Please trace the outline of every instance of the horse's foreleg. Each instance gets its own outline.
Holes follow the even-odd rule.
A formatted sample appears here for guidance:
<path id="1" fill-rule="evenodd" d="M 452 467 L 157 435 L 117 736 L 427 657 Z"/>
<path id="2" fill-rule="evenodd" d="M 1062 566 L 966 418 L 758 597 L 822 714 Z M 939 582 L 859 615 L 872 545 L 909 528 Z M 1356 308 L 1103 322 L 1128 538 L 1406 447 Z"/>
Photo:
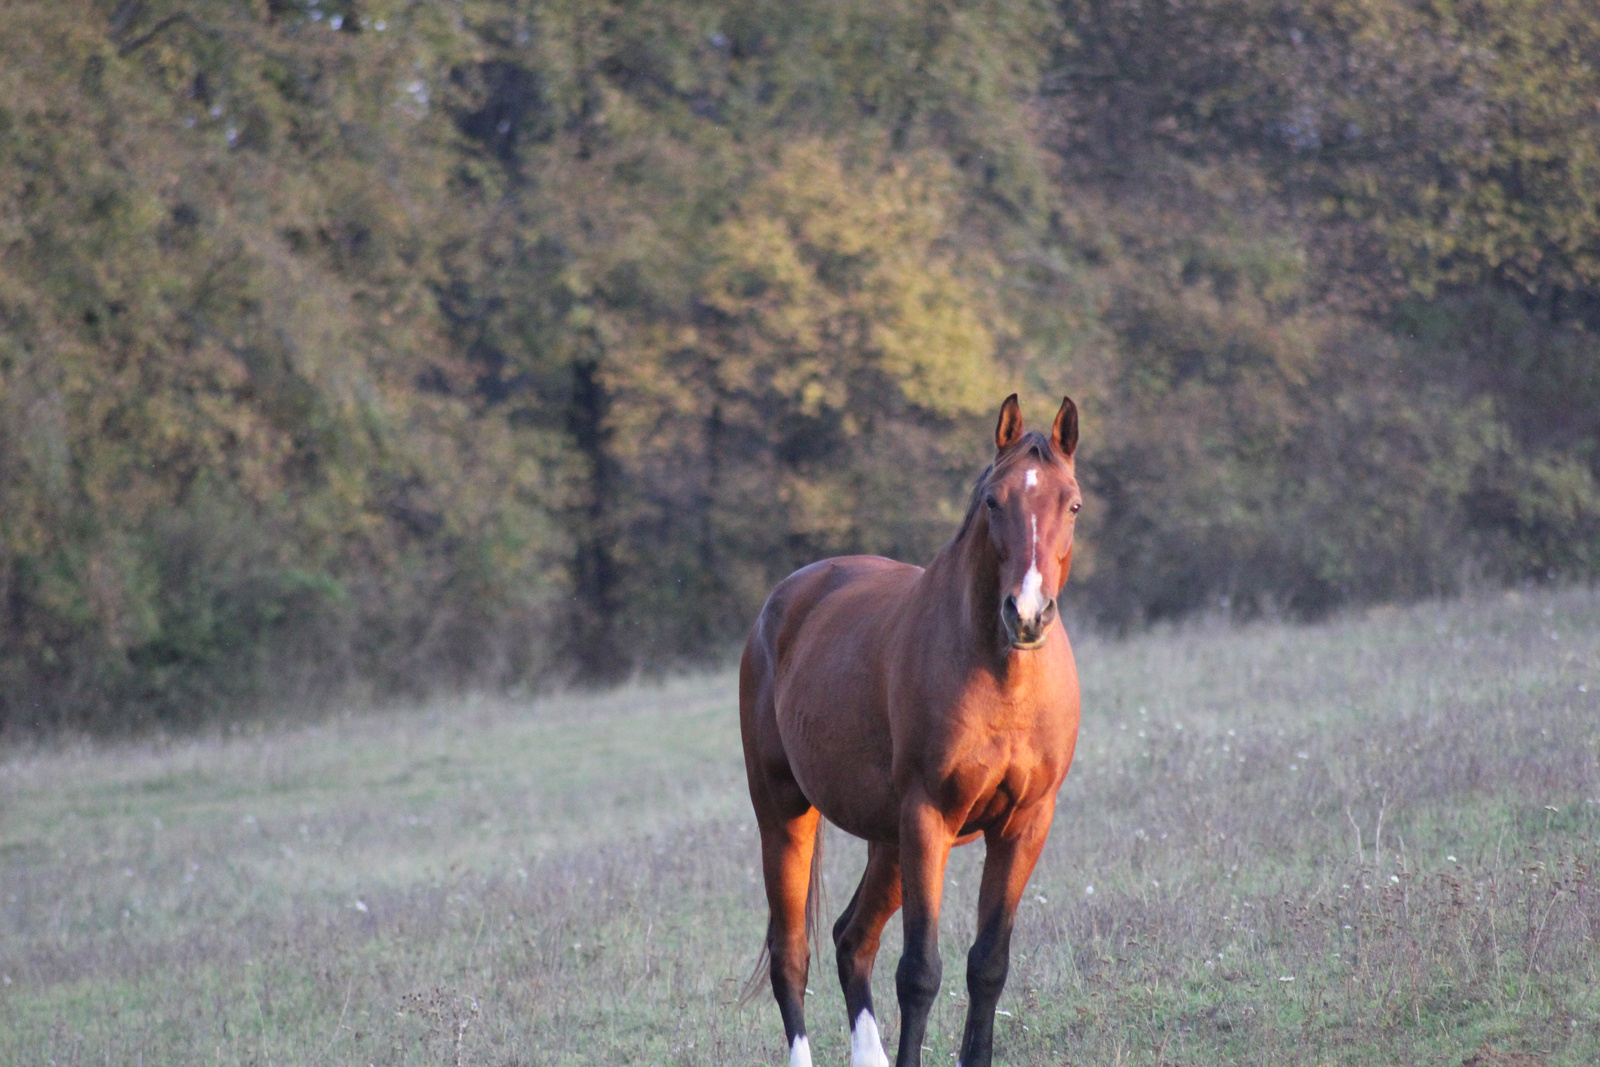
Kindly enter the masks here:
<path id="1" fill-rule="evenodd" d="M 909 800 L 902 812 L 900 831 L 900 852 L 903 901 L 904 951 L 896 972 L 896 984 L 901 1013 L 897 1067 L 919 1067 L 928 1014 L 939 988 L 942 970 L 938 947 L 938 920 L 945 869 L 953 838 L 941 812 L 927 800 Z"/>
<path id="2" fill-rule="evenodd" d="M 887 1057 L 883 1049 L 872 1002 L 871 977 L 883 927 L 902 903 L 898 851 L 895 846 L 873 843 L 869 845 L 867 865 L 860 884 L 849 905 L 836 924 L 833 933 L 841 985 L 843 990 L 851 1033 L 851 1067 L 888 1067 Z"/>
<path id="3" fill-rule="evenodd" d="M 1014 814 L 1004 827 L 986 834 L 986 856 L 979 896 L 977 937 L 968 955 L 967 983 L 969 995 L 969 1009 L 957 1067 L 987 1067 L 991 1064 L 995 1009 L 1008 974 L 1011 932 L 1018 903 L 1045 842 L 1053 814 L 1053 800 L 1033 810 Z"/>
<path id="4" fill-rule="evenodd" d="M 815 844 L 820 812 L 810 808 L 795 818 L 764 823 L 761 827 L 764 874 L 769 906 L 768 942 L 772 990 L 781 1014 L 790 1051 L 790 1067 L 813 1067 L 804 1020 L 804 1002 L 810 954 L 805 920 L 811 860 Z"/>

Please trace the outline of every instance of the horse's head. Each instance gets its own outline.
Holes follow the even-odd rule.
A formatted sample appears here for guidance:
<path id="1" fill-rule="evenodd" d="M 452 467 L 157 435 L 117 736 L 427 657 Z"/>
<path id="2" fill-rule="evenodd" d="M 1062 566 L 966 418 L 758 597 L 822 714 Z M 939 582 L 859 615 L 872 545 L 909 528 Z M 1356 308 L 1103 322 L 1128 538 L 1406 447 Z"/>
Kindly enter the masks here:
<path id="1" fill-rule="evenodd" d="M 1074 454 L 1078 438 L 1077 411 L 1072 399 L 1065 397 L 1048 435 L 1026 432 L 1015 393 L 1003 403 L 996 430 L 996 459 L 978 487 L 980 513 L 999 566 L 1000 619 L 1012 649 L 1026 651 L 1043 647 L 1057 612 L 1056 600 L 1069 572 L 1076 516 L 1083 500 L 1075 474 Z"/>

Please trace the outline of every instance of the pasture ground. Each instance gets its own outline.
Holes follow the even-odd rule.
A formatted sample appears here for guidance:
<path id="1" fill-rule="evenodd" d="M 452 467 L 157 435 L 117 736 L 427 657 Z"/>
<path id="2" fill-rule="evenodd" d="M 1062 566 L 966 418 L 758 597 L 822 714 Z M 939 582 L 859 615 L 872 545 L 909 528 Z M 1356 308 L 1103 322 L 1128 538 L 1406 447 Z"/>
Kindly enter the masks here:
<path id="1" fill-rule="evenodd" d="M 733 677 L 720 674 L 604 693 L 512 703 L 482 699 L 215 738 L 109 744 L 59 743 L 0 751 L 0 1062 L 11 1064 L 781 1064 L 785 1059 L 776 1011 L 765 998 L 740 1014 L 731 1001 L 755 957 L 764 917 L 738 747 Z M 1085 688 L 1083 732 L 1052 835 L 1022 910 L 997 1039 L 1002 1064 L 1415 1064 L 1600 1062 L 1600 592 L 1570 588 L 1375 611 L 1315 627 L 1201 625 L 1076 647 Z M 964 1009 L 964 965 L 982 845 L 953 861 L 943 926 L 946 985 L 930 1029 L 929 1064 L 950 1062 Z M 811 975 L 813 1046 L 822 1065 L 847 1059 L 843 1009 L 830 958 Z M 849 897 L 863 850 L 834 830 L 827 865 L 831 913 Z M 875 983 L 887 1037 L 893 1041 L 897 923 L 885 943 Z"/>

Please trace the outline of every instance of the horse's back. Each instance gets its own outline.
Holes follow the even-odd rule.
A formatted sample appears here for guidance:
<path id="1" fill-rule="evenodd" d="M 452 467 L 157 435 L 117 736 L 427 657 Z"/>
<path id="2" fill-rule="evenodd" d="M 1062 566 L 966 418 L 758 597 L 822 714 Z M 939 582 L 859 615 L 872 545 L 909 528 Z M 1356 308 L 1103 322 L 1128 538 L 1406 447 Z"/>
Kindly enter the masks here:
<path id="1" fill-rule="evenodd" d="M 896 597 L 922 573 L 921 568 L 877 556 L 850 556 L 825 559 L 797 570 L 775 586 L 762 611 L 755 636 L 765 634 L 777 663 L 787 659 L 798 640 L 829 636 L 818 632 L 821 627 L 849 629 L 856 625 L 876 625 L 892 608 Z"/>

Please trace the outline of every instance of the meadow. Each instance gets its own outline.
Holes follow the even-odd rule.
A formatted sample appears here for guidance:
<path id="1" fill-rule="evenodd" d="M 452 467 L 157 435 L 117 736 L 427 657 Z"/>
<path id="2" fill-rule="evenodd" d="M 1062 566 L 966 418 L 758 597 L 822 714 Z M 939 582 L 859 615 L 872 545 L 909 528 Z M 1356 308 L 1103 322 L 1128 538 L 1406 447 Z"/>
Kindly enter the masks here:
<path id="1" fill-rule="evenodd" d="M 776 1010 L 765 997 L 741 1012 L 732 1002 L 757 952 L 764 915 L 738 745 L 734 678 L 728 672 L 522 701 L 482 698 L 182 738 L 113 742 L 58 740 L 0 750 L 0 1062 L 11 1064 L 779 1064 L 785 1060 Z M 1349 615 L 1320 625 L 1197 623 L 1122 640 L 1084 636 L 1075 642 L 1084 684 L 1083 732 L 1049 843 L 1022 908 L 996 1042 L 1004 1064 L 1597 1064 L 1600 1045 L 1600 590 L 1505 592 Z M 945 989 L 930 1029 L 930 1063 L 948 1062 L 958 1039 L 981 844 L 956 853 L 944 910 Z M 810 1012 L 818 1063 L 844 1063 L 848 1045 L 831 956 L 812 971 Z M 826 868 L 831 912 L 848 900 L 864 851 L 834 830 Z M 891 925 L 875 982 L 887 1038 L 896 1033 L 892 974 L 900 939 Z"/>

